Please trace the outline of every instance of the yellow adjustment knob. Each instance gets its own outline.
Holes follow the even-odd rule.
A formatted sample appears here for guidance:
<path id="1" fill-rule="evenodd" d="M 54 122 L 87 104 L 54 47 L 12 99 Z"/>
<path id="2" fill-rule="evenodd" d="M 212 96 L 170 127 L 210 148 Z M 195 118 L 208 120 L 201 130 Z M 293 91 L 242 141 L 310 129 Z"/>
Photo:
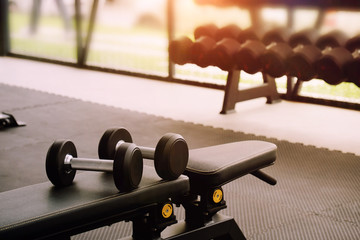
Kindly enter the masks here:
<path id="1" fill-rule="evenodd" d="M 223 197 L 223 193 L 221 189 L 216 189 L 213 194 L 213 201 L 214 203 L 218 203 L 221 202 L 221 201 Z"/>
<path id="2" fill-rule="evenodd" d="M 172 215 L 173 211 L 173 208 L 171 204 L 168 203 L 164 205 L 162 209 L 162 215 L 164 218 L 168 218 Z"/>

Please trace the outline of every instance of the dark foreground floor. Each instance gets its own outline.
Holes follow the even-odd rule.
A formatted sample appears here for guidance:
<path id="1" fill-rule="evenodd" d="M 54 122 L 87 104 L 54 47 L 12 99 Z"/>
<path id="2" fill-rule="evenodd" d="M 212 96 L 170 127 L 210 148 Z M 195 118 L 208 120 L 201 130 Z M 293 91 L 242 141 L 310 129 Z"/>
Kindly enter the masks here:
<path id="1" fill-rule="evenodd" d="M 354 155 L 307 146 L 236 132 L 157 117 L 140 113 L 81 101 L 31 90 L 0 84 L 0 111 L 12 113 L 18 120 L 26 122 L 27 126 L 0 130 L 0 192 L 41 182 L 47 181 L 44 166 L 47 149 L 55 139 L 64 138 L 73 140 L 77 147 L 79 157 L 97 157 L 97 144 L 103 132 L 108 128 L 115 126 L 127 127 L 138 145 L 155 146 L 159 138 L 166 132 L 175 132 L 184 136 L 190 147 L 194 148 L 242 140 L 257 139 L 273 142 L 278 146 L 278 157 L 275 165 L 264 170 L 278 180 L 277 186 L 270 186 L 251 176 L 245 176 L 225 186 L 225 199 L 229 206 L 223 213 L 234 217 L 248 239 L 360 239 L 360 158 Z M 80 239 L 117 239 L 131 232 L 129 224 L 120 223 L 74 237 Z M 178 218 L 183 218 L 183 212 L 178 210 Z"/>

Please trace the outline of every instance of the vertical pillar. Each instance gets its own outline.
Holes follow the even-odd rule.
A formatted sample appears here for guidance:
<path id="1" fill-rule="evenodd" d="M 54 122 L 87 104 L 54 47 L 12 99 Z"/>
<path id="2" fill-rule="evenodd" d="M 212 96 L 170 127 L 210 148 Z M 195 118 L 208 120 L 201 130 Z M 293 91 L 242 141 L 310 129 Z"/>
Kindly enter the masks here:
<path id="1" fill-rule="evenodd" d="M 168 46 L 173 39 L 174 37 L 174 0 L 167 0 L 167 24 L 168 42 Z M 175 70 L 174 63 L 171 62 L 169 54 L 169 50 L 168 53 L 168 77 L 170 80 L 173 79 Z"/>
<path id="2" fill-rule="evenodd" d="M 91 42 L 94 30 L 95 20 L 96 22 L 96 17 L 98 9 L 99 0 L 93 0 L 92 9 L 91 7 L 91 12 L 90 16 L 88 29 L 85 42 L 85 45 L 83 46 L 81 58 L 80 62 L 79 62 L 81 66 L 85 65 L 86 63 L 87 58 Z"/>
<path id="3" fill-rule="evenodd" d="M 0 3 L 0 56 L 6 56 L 10 49 L 9 30 L 8 11 L 8 0 L 1 0 Z"/>
<path id="4" fill-rule="evenodd" d="M 83 50 L 83 44 L 82 33 L 82 29 L 81 24 L 82 26 L 81 7 L 81 1 L 79 0 L 75 0 L 75 14 L 76 32 L 76 39 L 77 47 L 76 45 L 77 51 L 77 65 L 81 67 L 83 56 L 82 58 Z"/>

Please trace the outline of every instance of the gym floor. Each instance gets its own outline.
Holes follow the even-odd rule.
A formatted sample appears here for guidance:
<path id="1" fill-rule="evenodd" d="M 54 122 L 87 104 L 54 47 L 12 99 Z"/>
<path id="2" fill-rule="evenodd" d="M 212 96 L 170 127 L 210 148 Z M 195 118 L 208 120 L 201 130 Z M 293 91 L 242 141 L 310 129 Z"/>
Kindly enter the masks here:
<path id="1" fill-rule="evenodd" d="M 358 143 L 359 129 L 357 125 L 360 119 L 359 111 L 284 101 L 274 104 L 267 105 L 264 98 L 238 103 L 234 113 L 223 115 L 219 114 L 223 99 L 223 91 L 163 82 L 81 69 L 9 57 L 0 57 L 2 111 L 13 113 L 17 120 L 28 122 L 28 127 L 3 131 L 0 158 L 2 172 L 0 172 L 3 191 L 47 181 L 43 167 L 44 155 L 53 139 L 68 138 L 77 143 L 82 156 L 96 156 L 96 140 L 104 130 L 118 124 L 133 130 L 134 139 L 145 146 L 153 143 L 153 136 L 162 132 L 180 132 L 188 140 L 190 148 L 194 148 L 228 142 L 255 139 L 264 139 L 278 145 L 277 163 L 264 171 L 279 180 L 275 188 L 261 183 L 252 176 L 245 176 L 224 186 L 228 207 L 223 213 L 233 217 L 249 239 L 359 239 L 359 160 L 360 152 Z M 75 236 L 71 239 L 118 239 L 131 233 L 131 224 L 120 222 L 109 227 L 104 227 Z M 180 207 L 175 215 L 180 219 L 184 219 L 184 213 Z M 12 168 L 8 168 L 9 161 L 18 163 Z M 80 99 L 84 101 L 65 98 L 61 96 Z M 335 149 L 340 151 L 329 151 L 323 148 Z M 315 145 L 321 149 L 305 145 Z M 289 141 L 280 141 L 276 139 L 284 139 Z M 298 141 L 302 144 L 291 144 Z M 341 152 L 352 152 L 345 155 Z M 24 159 L 23 152 L 27 153 Z"/>
<path id="2" fill-rule="evenodd" d="M 265 98 L 260 98 L 236 104 L 236 112 L 225 115 L 220 115 L 224 93 L 223 91 L 158 81 L 76 68 L 9 57 L 0 57 L 0 82 L 14 86 L 18 86 L 42 91 L 121 108 L 182 121 L 194 123 L 263 136 L 334 150 L 360 155 L 359 141 L 360 131 L 359 125 L 360 121 L 360 112 L 358 111 L 318 105 L 313 104 L 284 101 L 274 104 L 265 104 Z"/>

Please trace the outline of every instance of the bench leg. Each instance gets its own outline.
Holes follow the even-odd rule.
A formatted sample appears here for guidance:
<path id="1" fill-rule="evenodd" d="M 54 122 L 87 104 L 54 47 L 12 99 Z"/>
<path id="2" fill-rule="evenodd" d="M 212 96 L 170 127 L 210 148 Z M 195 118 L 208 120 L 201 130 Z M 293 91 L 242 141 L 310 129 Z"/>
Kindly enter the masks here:
<path id="1" fill-rule="evenodd" d="M 244 235 L 233 218 L 228 217 L 220 214 L 216 214 L 213 218 L 213 221 L 209 223 L 202 227 L 196 228 L 189 228 L 185 222 L 181 222 L 177 224 L 173 225 L 169 227 L 164 230 L 161 239 L 166 240 L 181 240 L 204 239 L 211 239 L 220 240 L 225 239 L 240 240 L 244 240 L 246 239 Z"/>

